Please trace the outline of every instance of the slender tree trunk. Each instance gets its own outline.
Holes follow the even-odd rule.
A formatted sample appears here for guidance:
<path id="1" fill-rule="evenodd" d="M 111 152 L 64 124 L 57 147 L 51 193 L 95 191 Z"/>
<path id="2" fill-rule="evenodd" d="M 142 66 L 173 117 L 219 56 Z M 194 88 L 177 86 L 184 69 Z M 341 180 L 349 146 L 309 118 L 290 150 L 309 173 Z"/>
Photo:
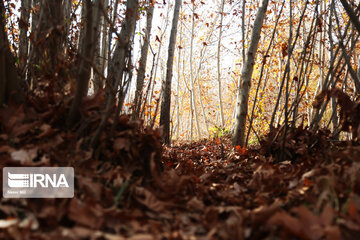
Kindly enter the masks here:
<path id="1" fill-rule="evenodd" d="M 176 113 L 177 111 L 176 117 L 177 121 L 176 138 L 177 140 L 179 138 L 180 128 L 180 96 L 179 98 L 180 92 L 180 83 L 181 75 L 180 77 L 181 61 L 181 50 L 179 47 L 178 52 L 178 60 L 177 73 L 178 79 L 177 77 L 176 102 Z M 181 21 L 180 28 L 180 37 L 179 42 L 180 46 L 182 44 L 182 40 L 183 32 L 182 33 L 183 25 Z"/>
<path id="2" fill-rule="evenodd" d="M 31 29 L 29 39 L 30 40 L 29 45 L 29 51 L 28 62 L 37 62 L 38 60 L 39 59 L 35 59 L 36 48 L 35 44 L 37 41 L 37 37 L 39 18 L 39 10 L 40 0 L 30 0 L 31 2 L 31 10 L 32 8 L 31 17 Z M 34 89 L 37 85 L 37 78 L 34 78 L 35 74 L 34 68 L 29 64 L 27 69 L 25 70 L 26 74 L 26 80 L 30 88 L 30 89 Z"/>
<path id="3" fill-rule="evenodd" d="M 81 103 L 83 98 L 87 95 L 89 80 L 90 80 L 91 66 L 94 58 L 95 42 L 97 34 L 97 23 L 99 19 L 99 11 L 93 8 L 99 8 L 99 0 L 94 1 L 95 7 L 90 0 L 85 0 L 84 4 L 86 15 L 86 26 L 84 26 L 84 36 L 80 45 L 80 61 L 78 74 L 77 79 L 77 87 L 76 91 L 75 96 L 72 103 L 67 121 L 67 125 L 70 127 L 77 121 L 79 120 L 80 114 Z"/>
<path id="4" fill-rule="evenodd" d="M 14 102 L 19 102 L 23 100 L 23 93 L 21 85 L 21 81 L 18 74 L 15 64 L 15 59 L 11 52 L 9 47 L 9 43 L 7 35 L 5 32 L 5 12 L 4 3 L 2 0 L 0 3 L 0 106 L 7 103 L 11 99 L 16 101 Z"/>
<path id="5" fill-rule="evenodd" d="M 166 144 L 170 144 L 170 118 L 171 96 L 171 86 L 173 71 L 173 61 L 175 49 L 177 30 L 178 21 L 179 17 L 179 13 L 181 4 L 181 0 L 175 0 L 175 6 L 173 18 L 171 31 L 168 50 L 168 57 L 167 62 L 166 77 L 165 82 L 163 88 L 163 93 L 161 103 L 160 126 L 163 126 L 164 134 L 164 140 Z"/>
<path id="6" fill-rule="evenodd" d="M 144 42 L 141 49 L 141 54 L 138 73 L 136 81 L 136 88 L 134 101 L 135 111 L 136 118 L 139 118 L 141 104 L 142 102 L 142 95 L 145 76 L 147 61 L 148 54 L 150 41 L 150 36 L 152 27 L 152 23 L 154 7 L 154 2 L 150 0 L 149 3 L 149 7 L 147 13 L 146 23 L 146 27 L 144 39 Z"/>
<path id="7" fill-rule="evenodd" d="M 107 30 L 110 29 L 107 27 L 108 23 L 106 21 L 104 15 L 103 17 L 104 19 L 102 29 L 102 41 L 101 52 L 100 57 L 101 55 L 101 62 L 100 71 L 104 76 L 105 74 L 105 67 L 108 61 L 107 55 L 108 57 L 109 43 L 108 32 L 111 32 Z M 98 84 L 99 89 L 103 89 L 105 79 L 101 78 Z M 106 14 L 108 14 L 109 0 L 105 0 L 104 11 L 105 9 Z"/>
<path id="8" fill-rule="evenodd" d="M 223 30 L 222 25 L 223 24 L 224 8 L 225 0 L 223 0 L 221 1 L 220 12 L 220 19 L 219 34 L 217 54 L 217 68 L 218 88 L 218 96 L 220 115 L 221 123 L 221 127 L 223 130 L 224 126 L 224 117 L 222 99 L 222 93 L 221 74 L 221 43 Z"/>
<path id="9" fill-rule="evenodd" d="M 169 19 L 170 8 L 170 4 L 168 4 L 168 5 L 165 18 L 161 27 L 163 30 L 160 36 L 160 41 L 158 49 L 156 54 L 153 53 L 155 59 L 156 56 L 156 58 L 154 68 L 152 68 L 152 74 L 149 76 L 153 79 L 153 83 L 151 86 L 150 92 L 148 99 L 148 119 L 151 119 L 152 103 L 153 96 L 155 84 L 157 77 L 159 62 L 161 55 L 162 44 L 163 38 L 167 30 Z"/>
<path id="10" fill-rule="evenodd" d="M 69 38 L 71 24 L 72 18 L 71 14 L 72 10 L 72 0 L 65 0 L 63 1 L 64 15 L 64 38 L 63 45 L 66 52 L 65 51 L 65 55 L 68 55 L 67 48 L 67 47 L 69 43 Z"/>
<path id="11" fill-rule="evenodd" d="M 41 59 L 46 63 L 50 63 L 51 70 L 55 70 L 60 54 L 61 49 L 63 45 L 63 40 L 64 38 L 63 33 L 59 26 L 63 26 L 64 16 L 62 5 L 62 0 L 54 0 L 50 1 L 42 0 L 40 6 L 41 11 L 45 12 L 44 16 L 41 20 L 40 31 L 41 37 L 44 37 L 45 43 L 44 49 L 38 49 L 41 55 Z"/>
<path id="12" fill-rule="evenodd" d="M 61 69 L 62 64 L 57 64 L 63 61 L 64 51 L 63 52 L 64 42 L 66 38 L 64 28 L 64 12 L 62 0 L 54 0 L 50 1 L 44 0 L 33 0 L 32 28 L 31 37 L 31 50 L 29 56 L 29 63 L 30 61 L 29 70 L 31 74 L 29 82 L 31 78 L 36 82 L 32 84 L 37 85 L 37 79 L 43 80 L 45 75 L 48 80 L 48 75 L 56 76 L 57 81 L 51 81 L 52 86 L 51 91 L 62 90 L 61 80 L 64 78 Z M 39 11 L 33 10 L 39 6 Z"/>
<path id="13" fill-rule="evenodd" d="M 30 24 L 29 25 L 29 20 L 31 5 L 31 0 L 22 0 L 21 3 L 21 16 L 19 22 L 20 33 L 19 40 L 19 66 L 22 74 L 23 70 L 26 65 L 28 52 L 28 39 L 27 34 Z"/>
<path id="14" fill-rule="evenodd" d="M 94 77 L 93 81 L 94 87 L 94 92 L 97 92 L 99 90 L 103 89 L 103 85 L 104 79 L 103 79 L 106 53 L 107 45 L 107 24 L 105 20 L 105 16 L 103 14 L 104 12 L 107 13 L 108 0 L 101 0 L 100 5 L 98 9 L 100 16 L 100 24 L 98 33 L 96 39 L 96 55 L 95 57 L 96 71 L 94 71 Z"/>
<path id="15" fill-rule="evenodd" d="M 126 55 L 129 50 L 131 39 L 134 33 L 136 24 L 136 20 L 138 11 L 138 0 L 134 0 L 132 1 L 128 1 L 127 4 L 126 23 L 124 24 L 120 34 L 120 39 L 118 39 L 114 52 L 113 58 L 111 60 L 110 67 L 108 75 L 108 82 L 111 84 L 107 90 L 116 91 L 121 79 L 122 79 L 122 74 L 125 69 L 126 61 Z"/>
<path id="16" fill-rule="evenodd" d="M 245 63 L 245 59 L 246 53 L 245 49 L 245 30 L 246 32 L 245 18 L 246 0 L 243 0 L 242 6 L 241 25 L 241 32 L 242 50 L 242 65 L 243 67 Z M 234 110 L 232 115 L 233 117 L 232 128 L 231 126 L 232 132 L 235 132 L 235 122 L 238 111 L 237 113 L 238 107 L 236 107 L 240 104 L 239 102 L 240 96 L 239 98 L 240 91 L 237 91 L 236 94 L 236 100 Z M 237 87 L 238 89 L 241 83 L 241 78 L 239 78 L 237 83 Z M 246 34 L 247 37 L 249 35 L 247 34 Z"/>
<path id="17" fill-rule="evenodd" d="M 123 73 L 126 71 L 131 71 L 131 69 L 126 69 L 126 66 L 131 66 L 130 55 L 131 57 L 131 40 L 134 34 L 135 30 L 136 22 L 138 14 L 138 10 L 139 0 L 126 1 L 126 14 L 123 26 L 120 33 L 120 37 L 117 42 L 113 57 L 110 64 L 110 68 L 108 72 L 107 90 L 107 94 L 106 105 L 105 113 L 102 118 L 100 124 L 93 137 L 90 144 L 94 149 L 97 145 L 99 140 L 102 132 L 105 127 L 108 120 L 112 112 L 116 102 L 116 96 L 120 81 L 123 84 Z M 120 95 L 120 100 L 125 97 L 126 92 L 122 92 Z M 123 86 L 125 85 L 121 84 L 120 91 L 124 91 Z M 121 110 L 121 106 L 117 105 L 119 106 Z M 128 60 L 128 63 L 125 61 Z"/>
<path id="18" fill-rule="evenodd" d="M 108 32 L 108 38 L 107 61 L 107 79 L 109 79 L 110 70 L 112 62 L 112 57 L 111 59 L 112 51 L 112 34 L 114 33 L 114 29 L 111 27 Z M 114 0 L 114 7 L 111 16 L 111 22 L 108 24 L 113 25 L 114 25 L 117 17 L 117 12 L 119 4 L 119 1 Z M 108 81 L 106 85 L 108 88 L 109 84 Z"/>
<path id="19" fill-rule="evenodd" d="M 194 5 L 193 3 L 193 7 L 192 12 L 193 10 L 192 19 L 191 37 L 190 44 L 190 54 L 189 58 L 190 58 L 189 62 L 190 68 L 190 78 L 191 92 L 191 96 L 193 108 L 193 114 L 195 117 L 196 131 L 197 129 L 198 138 L 201 138 L 200 127 L 198 116 L 196 100 L 194 82 L 193 63 L 193 43 L 195 32 L 195 17 L 194 13 L 195 13 Z"/>
<path id="20" fill-rule="evenodd" d="M 246 128 L 246 121 L 248 109 L 248 102 L 251 83 L 251 79 L 255 62 L 256 53 L 258 45 L 260 39 L 261 29 L 265 18 L 268 0 L 262 0 L 261 4 L 258 9 L 255 20 L 249 47 L 247 48 L 246 58 L 241 75 L 241 82 L 239 92 L 239 102 L 235 125 L 235 133 L 233 139 L 233 145 L 236 146 L 238 145 L 243 146 L 244 144 Z"/>
<path id="21" fill-rule="evenodd" d="M 332 23 L 332 18 L 335 5 L 334 6 L 334 1 L 331 1 L 330 6 L 330 11 L 328 21 L 329 19 L 329 26 L 327 30 L 330 45 L 329 58 L 330 59 L 332 59 L 334 55 L 334 43 L 332 35 L 333 26 Z M 332 127 L 333 133 L 336 129 L 338 124 L 337 107 L 336 99 L 333 97 L 332 96 L 331 102 L 332 116 L 331 120 L 332 124 Z M 326 27 L 325 23 L 324 26 L 325 27 Z"/>

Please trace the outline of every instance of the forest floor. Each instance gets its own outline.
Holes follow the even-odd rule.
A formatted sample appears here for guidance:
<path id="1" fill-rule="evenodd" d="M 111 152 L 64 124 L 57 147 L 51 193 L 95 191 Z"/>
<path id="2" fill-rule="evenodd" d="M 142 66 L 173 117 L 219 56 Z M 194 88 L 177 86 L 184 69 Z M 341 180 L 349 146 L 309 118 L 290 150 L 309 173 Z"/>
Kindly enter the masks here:
<path id="1" fill-rule="evenodd" d="M 162 145 L 160 130 L 142 129 L 142 121 L 130 121 L 128 116 L 120 116 L 116 131 L 110 136 L 112 117 L 95 152 L 86 147 L 99 124 L 101 116 L 102 97 L 96 96 L 85 100 L 83 104 L 82 121 L 69 132 L 64 125 L 70 102 L 52 97 L 29 98 L 27 106 L 10 106 L 0 109 L 0 167 L 31 166 L 72 166 L 75 170 L 75 198 L 45 199 L 0 199 L 0 239 L 107 239 L 111 240 L 186 239 L 360 239 L 360 146 L 355 142 L 333 141 L 330 131 L 321 130 L 316 133 L 301 127 L 291 130 L 284 139 L 282 128 L 277 129 L 263 137 L 259 145 L 250 149 L 232 148 L 228 137 L 208 139 L 192 143 L 183 143 L 168 147 Z"/>

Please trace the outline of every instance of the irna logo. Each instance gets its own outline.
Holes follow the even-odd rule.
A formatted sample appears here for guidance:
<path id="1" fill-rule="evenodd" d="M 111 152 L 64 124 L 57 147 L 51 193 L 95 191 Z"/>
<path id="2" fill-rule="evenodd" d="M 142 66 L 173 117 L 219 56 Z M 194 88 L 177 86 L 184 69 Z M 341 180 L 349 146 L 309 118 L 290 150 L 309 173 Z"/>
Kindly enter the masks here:
<path id="1" fill-rule="evenodd" d="M 72 198 L 74 195 L 74 169 L 71 167 L 5 167 L 3 170 L 3 197 L 6 198 Z"/>
<path id="2" fill-rule="evenodd" d="M 9 172 L 8 173 L 8 186 L 12 188 L 26 188 L 31 187 L 29 188 L 44 187 L 42 188 L 49 187 L 49 186 L 58 188 L 61 187 L 69 187 L 69 185 L 64 174 L 60 174 L 58 178 L 56 174 L 52 174 L 52 176 L 49 174 L 13 174 Z"/>

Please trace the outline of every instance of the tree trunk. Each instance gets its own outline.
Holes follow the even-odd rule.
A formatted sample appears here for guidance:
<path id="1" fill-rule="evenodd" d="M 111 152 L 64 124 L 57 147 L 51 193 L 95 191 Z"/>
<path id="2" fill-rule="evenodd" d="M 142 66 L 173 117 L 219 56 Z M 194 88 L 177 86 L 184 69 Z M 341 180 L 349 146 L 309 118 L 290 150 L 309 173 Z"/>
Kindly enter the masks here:
<path id="1" fill-rule="evenodd" d="M 255 62 L 255 59 L 259 41 L 260 39 L 261 30 L 266 13 L 267 6 L 268 4 L 268 0 L 262 0 L 261 4 L 257 12 L 256 17 L 253 28 L 250 43 L 246 54 L 246 58 L 241 75 L 241 82 L 239 90 L 239 99 L 237 108 L 238 108 L 235 125 L 235 133 L 233 139 L 233 147 L 238 145 L 242 146 L 244 145 L 246 126 L 246 121 L 248 110 L 248 102 L 251 83 L 251 79 Z"/>
<path id="2" fill-rule="evenodd" d="M 61 69 L 62 64 L 57 64 L 63 60 L 64 42 L 67 37 L 64 28 L 64 14 L 62 0 L 54 0 L 50 1 L 42 0 L 33 0 L 33 4 L 32 23 L 30 41 L 31 39 L 31 45 L 29 57 L 29 63 L 30 61 L 29 70 L 32 76 L 29 76 L 29 83 L 31 79 L 33 79 L 32 86 L 37 85 L 37 79 L 44 79 L 44 75 L 48 80 L 50 75 L 57 78 L 57 81 L 52 82 L 54 87 L 56 85 L 61 92 L 63 86 L 59 84 L 64 75 Z M 54 88 L 50 88 L 55 92 Z M 35 10 L 37 7 L 39 11 Z"/>
<path id="3" fill-rule="evenodd" d="M 144 39 L 144 42 L 141 49 L 141 55 L 139 64 L 139 68 L 136 81 L 136 88 L 134 102 L 135 110 L 135 114 L 138 119 L 139 117 L 141 104 L 142 102 L 142 95 L 145 76 L 146 69 L 147 59 L 149 48 L 149 43 L 152 26 L 153 13 L 154 9 L 154 3 L 153 1 L 149 1 L 149 7 L 147 13 L 146 23 L 146 27 Z"/>
<path id="4" fill-rule="evenodd" d="M 108 75 L 108 81 L 110 85 L 108 90 L 115 91 L 117 88 L 122 78 L 122 74 L 125 69 L 125 65 L 126 53 L 128 52 L 130 45 L 130 40 L 134 34 L 135 28 L 138 9 L 138 0 L 127 1 L 126 19 L 125 23 L 122 28 L 120 34 L 120 38 L 116 43 L 116 45 L 113 57 L 111 60 L 110 67 Z"/>
<path id="5" fill-rule="evenodd" d="M 19 66 L 22 74 L 23 70 L 26 65 L 28 52 L 28 39 L 27 34 L 30 24 L 29 25 L 29 20 L 31 5 L 31 1 L 29 0 L 22 0 L 21 3 L 21 16 L 19 22 L 20 33 L 19 40 Z"/>
<path id="6" fill-rule="evenodd" d="M 90 79 L 91 67 L 94 56 L 94 43 L 96 39 L 97 33 L 97 27 L 95 23 L 99 22 L 99 11 L 95 10 L 91 0 L 85 0 L 84 4 L 86 15 L 86 25 L 84 28 L 84 36 L 80 45 L 80 61 L 79 68 L 77 76 L 77 87 L 76 91 L 75 96 L 72 103 L 67 121 L 68 127 L 71 127 L 75 122 L 79 120 L 80 114 L 81 103 L 83 98 L 87 95 L 89 80 Z M 96 0 L 94 3 L 97 8 L 99 7 L 99 1 L 101 0 Z"/>
<path id="7" fill-rule="evenodd" d="M 193 114 L 195 117 L 195 122 L 198 136 L 199 140 L 201 138 L 200 127 L 198 116 L 196 100 L 195 92 L 194 81 L 197 79 L 194 79 L 193 66 L 193 44 L 195 32 L 195 12 L 194 5 L 193 3 L 192 16 L 192 21 L 191 34 L 190 39 L 191 37 L 190 44 L 190 54 L 189 58 L 190 72 L 190 77 L 191 95 L 191 99 L 193 106 Z M 200 96 L 200 91 L 199 94 Z"/>
<path id="8" fill-rule="evenodd" d="M 107 24 L 101 8 L 104 8 L 105 13 L 108 5 L 108 0 L 102 0 L 100 1 L 100 5 L 98 9 L 100 16 L 100 25 L 101 31 L 97 31 L 96 44 L 96 48 L 95 52 L 96 52 L 95 60 L 96 68 L 98 68 L 94 72 L 94 77 L 93 81 L 94 87 L 94 92 L 98 92 L 96 91 L 103 89 L 103 85 L 104 79 L 103 80 L 106 52 L 107 47 L 108 49 L 107 42 Z"/>
<path id="9" fill-rule="evenodd" d="M 37 53 L 37 46 L 35 46 L 35 45 L 37 41 L 37 34 L 39 19 L 39 12 L 40 0 L 30 0 L 31 2 L 31 27 L 29 39 L 29 47 L 28 45 L 29 50 L 28 63 L 32 62 L 34 63 L 38 61 L 36 53 Z M 29 64 L 27 68 L 26 70 L 25 68 L 26 76 L 26 80 L 28 84 L 30 89 L 34 89 L 37 85 L 37 78 L 34 78 L 35 74 L 35 68 L 33 68 L 33 66 Z"/>
<path id="10" fill-rule="evenodd" d="M 136 22 L 138 14 L 138 10 L 139 0 L 126 1 L 126 14 L 123 26 L 120 33 L 120 37 L 117 42 L 113 57 L 110 63 L 110 68 L 108 72 L 107 91 L 106 101 L 106 106 L 105 113 L 102 118 L 100 124 L 93 137 L 91 141 L 91 147 L 95 148 L 97 145 L 101 134 L 106 125 L 108 119 L 111 114 L 116 102 L 116 95 L 120 81 L 122 81 L 123 74 L 126 69 L 126 58 L 130 61 L 128 56 L 132 55 L 131 54 L 131 41 L 130 41 L 134 34 L 135 30 Z M 127 92 L 123 92 L 120 98 L 125 98 Z M 122 84 L 120 87 L 120 91 L 123 91 Z M 128 66 L 132 65 L 129 61 Z M 118 107 L 122 108 L 120 105 Z M 127 71 L 131 71 L 130 69 Z"/>
<path id="11" fill-rule="evenodd" d="M 177 30 L 178 21 L 179 17 L 179 13 L 181 4 L 181 0 L 175 0 L 175 6 L 173 18 L 171 31 L 168 50 L 168 57 L 167 62 L 166 77 L 165 82 L 163 88 L 163 93 L 161 103 L 160 126 L 163 126 L 164 134 L 164 140 L 166 144 L 170 144 L 170 118 L 171 96 L 171 85 L 173 72 L 173 61 L 175 49 Z"/>
<path id="12" fill-rule="evenodd" d="M 102 57 L 101 62 L 100 72 L 105 75 L 105 66 L 107 65 L 109 58 L 108 60 L 109 42 L 108 33 L 109 33 L 107 25 L 108 24 L 104 19 L 102 31 L 102 41 L 101 52 L 100 56 Z M 103 89 L 105 79 L 101 79 L 99 83 L 99 89 Z M 107 10 L 109 6 L 109 0 L 105 0 L 105 6 L 106 13 L 108 12 Z"/>
<path id="13" fill-rule="evenodd" d="M 221 127 L 223 130 L 224 126 L 224 117 L 222 99 L 222 93 L 221 74 L 221 41 L 223 30 L 222 26 L 223 22 L 223 16 L 225 0 L 223 0 L 221 1 L 220 10 L 220 16 L 219 35 L 218 43 L 217 56 L 217 68 L 218 88 L 218 96 L 220 115 L 221 123 Z"/>
<path id="14" fill-rule="evenodd" d="M 0 3 L 0 106 L 7 103 L 10 99 L 20 103 L 23 99 L 23 93 L 21 85 L 21 81 L 18 74 L 15 64 L 15 59 L 11 52 L 9 47 L 9 43 L 7 35 L 5 32 L 5 12 L 4 3 L 2 0 Z"/>
<path id="15" fill-rule="evenodd" d="M 38 48 L 38 53 L 42 57 L 39 59 L 43 60 L 42 64 L 50 64 L 50 70 L 53 71 L 57 68 L 57 63 L 62 50 L 63 42 L 64 38 L 61 26 L 63 26 L 64 16 L 62 6 L 62 0 L 56 0 L 48 1 L 42 0 L 40 6 L 40 10 L 44 12 L 44 16 L 40 20 L 40 37 L 44 39 L 44 45 Z"/>

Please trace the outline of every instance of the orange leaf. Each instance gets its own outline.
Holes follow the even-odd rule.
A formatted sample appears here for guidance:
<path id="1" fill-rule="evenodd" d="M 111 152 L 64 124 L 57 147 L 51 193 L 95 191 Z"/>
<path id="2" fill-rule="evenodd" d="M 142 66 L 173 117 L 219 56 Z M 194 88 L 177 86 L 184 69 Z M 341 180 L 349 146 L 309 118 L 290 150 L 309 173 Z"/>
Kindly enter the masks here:
<path id="1" fill-rule="evenodd" d="M 353 201 L 350 201 L 349 205 L 348 212 L 351 217 L 356 219 L 357 215 L 357 209 Z"/>
<path id="2" fill-rule="evenodd" d="M 240 147 L 242 146 L 238 145 L 236 146 L 235 147 L 235 148 L 239 153 L 244 154 L 246 151 L 247 150 Z"/>
<path id="3" fill-rule="evenodd" d="M 308 187 L 311 183 L 311 182 L 306 176 L 304 179 L 304 185 Z"/>

